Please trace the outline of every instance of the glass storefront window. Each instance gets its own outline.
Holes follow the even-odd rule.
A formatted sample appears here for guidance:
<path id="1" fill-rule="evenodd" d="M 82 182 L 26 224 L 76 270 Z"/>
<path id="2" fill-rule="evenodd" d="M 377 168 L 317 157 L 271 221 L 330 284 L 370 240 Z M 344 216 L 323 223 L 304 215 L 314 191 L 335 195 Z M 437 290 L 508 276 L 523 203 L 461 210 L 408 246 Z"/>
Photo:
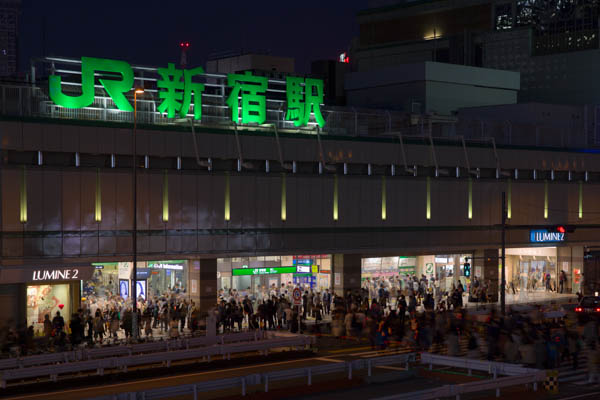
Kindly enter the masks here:
<path id="1" fill-rule="evenodd" d="M 56 312 L 59 311 L 67 324 L 71 316 L 71 302 L 69 284 L 57 284 L 53 285 L 27 285 L 27 308 L 26 312 L 27 318 L 27 326 L 33 326 L 35 335 L 40 336 L 44 335 L 44 319 L 47 314 L 50 321 L 56 316 Z"/>

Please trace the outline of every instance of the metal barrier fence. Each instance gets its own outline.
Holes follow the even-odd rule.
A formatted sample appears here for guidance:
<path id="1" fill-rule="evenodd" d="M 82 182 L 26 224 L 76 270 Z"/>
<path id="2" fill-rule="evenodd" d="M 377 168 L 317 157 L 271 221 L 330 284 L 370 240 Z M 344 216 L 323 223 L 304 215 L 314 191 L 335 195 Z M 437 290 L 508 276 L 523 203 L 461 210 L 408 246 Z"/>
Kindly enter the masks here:
<path id="1" fill-rule="evenodd" d="M 0 387 L 5 388 L 8 381 L 29 378 L 50 377 L 51 380 L 56 381 L 59 375 L 78 372 L 95 371 L 99 375 L 103 375 L 106 369 L 117 369 L 121 371 L 127 371 L 128 367 L 160 363 L 170 368 L 172 361 L 178 361 L 202 358 L 210 361 L 211 357 L 219 355 L 229 360 L 231 354 L 257 351 L 266 355 L 270 349 L 285 347 L 301 347 L 313 344 L 314 338 L 306 336 L 293 336 L 295 337 L 276 338 L 268 340 L 259 340 L 241 343 L 222 344 L 196 348 L 190 348 L 188 340 L 186 347 L 181 346 L 176 350 L 115 356 L 107 356 L 103 353 L 103 358 L 83 360 L 75 359 L 59 364 L 48 364 L 8 369 L 0 371 Z M 149 347 L 143 348 L 147 351 Z"/>
<path id="2" fill-rule="evenodd" d="M 253 374 L 237 377 L 154 389 L 136 392 L 121 393 L 95 397 L 87 400 L 137 400 L 141 399 L 148 400 L 170 398 L 178 396 L 192 395 L 194 400 L 198 399 L 200 393 L 205 392 L 229 389 L 239 388 L 242 396 L 246 396 L 247 386 L 263 384 L 265 392 L 269 392 L 269 382 L 297 379 L 305 379 L 308 386 L 312 385 L 313 376 L 341 373 L 347 374 L 348 379 L 352 379 L 353 371 L 367 369 L 371 377 L 371 367 L 375 365 L 384 365 L 403 364 L 408 367 L 408 362 L 415 362 L 415 353 L 404 354 L 384 357 L 354 360 L 355 361 L 340 362 L 312 367 L 308 367 L 275 371 L 259 374 Z"/>
<path id="3" fill-rule="evenodd" d="M 135 354 L 159 352 L 193 348 L 218 344 L 222 344 L 265 339 L 266 331 L 251 331 L 249 332 L 231 333 L 212 337 L 208 336 L 203 336 L 191 338 L 164 340 L 130 345 L 109 346 L 97 348 L 87 348 L 65 352 L 53 353 L 29 356 L 10 358 L 0 360 L 0 370 L 28 367 L 88 360 L 120 356 L 130 356 Z"/>

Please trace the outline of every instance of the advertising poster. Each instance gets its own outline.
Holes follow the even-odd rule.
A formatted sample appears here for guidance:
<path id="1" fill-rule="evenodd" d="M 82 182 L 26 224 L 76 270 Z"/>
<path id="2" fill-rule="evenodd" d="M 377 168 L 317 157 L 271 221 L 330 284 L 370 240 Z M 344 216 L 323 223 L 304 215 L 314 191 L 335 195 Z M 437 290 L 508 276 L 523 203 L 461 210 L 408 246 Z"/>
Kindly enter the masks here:
<path id="1" fill-rule="evenodd" d="M 129 296 L 129 280 L 124 279 L 120 279 L 119 282 L 119 295 L 125 300 L 127 300 Z"/>
<path id="2" fill-rule="evenodd" d="M 147 281 L 145 280 L 137 280 L 136 283 L 136 295 L 139 300 L 140 297 L 145 300 L 147 299 L 147 291 L 146 293 L 147 287 Z"/>

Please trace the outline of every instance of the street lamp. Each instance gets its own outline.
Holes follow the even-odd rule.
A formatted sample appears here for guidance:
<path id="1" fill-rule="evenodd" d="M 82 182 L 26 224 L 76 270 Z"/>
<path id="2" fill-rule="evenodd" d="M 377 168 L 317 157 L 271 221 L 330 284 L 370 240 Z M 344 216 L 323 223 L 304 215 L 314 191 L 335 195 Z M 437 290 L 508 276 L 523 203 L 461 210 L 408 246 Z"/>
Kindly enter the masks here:
<path id="1" fill-rule="evenodd" d="M 132 335 L 134 339 L 138 339 L 138 325 L 137 302 L 137 159 L 136 139 L 137 121 L 137 95 L 145 93 L 143 88 L 134 88 L 134 122 L 132 134 L 132 147 L 133 161 L 132 165 L 133 183 L 133 232 L 132 237 L 133 259 L 133 277 L 131 294 L 133 303 L 132 318 Z"/>

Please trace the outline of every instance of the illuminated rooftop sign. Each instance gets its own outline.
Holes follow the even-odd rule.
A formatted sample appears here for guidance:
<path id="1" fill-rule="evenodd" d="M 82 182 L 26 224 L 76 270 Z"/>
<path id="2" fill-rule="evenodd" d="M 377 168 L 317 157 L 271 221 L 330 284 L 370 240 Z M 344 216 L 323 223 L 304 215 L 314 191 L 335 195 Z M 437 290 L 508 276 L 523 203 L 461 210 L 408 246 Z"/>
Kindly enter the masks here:
<path id="1" fill-rule="evenodd" d="M 195 120 L 202 121 L 203 99 L 210 97 L 222 97 L 222 106 L 227 108 L 232 122 L 239 124 L 264 124 L 267 119 L 267 102 L 272 100 L 267 97 L 270 80 L 264 76 L 255 75 L 249 71 L 242 74 L 227 74 L 225 87 L 220 94 L 206 93 L 206 88 L 217 75 L 205 73 L 202 67 L 190 69 L 177 69 L 172 62 L 165 68 L 143 68 L 157 74 L 156 85 L 158 95 L 154 99 L 157 111 L 169 118 L 187 118 L 191 108 Z M 130 101 L 126 96 L 133 91 L 135 78 L 144 81 L 154 80 L 135 76 L 131 65 L 123 61 L 89 57 L 81 57 L 81 94 L 70 94 L 63 91 L 65 85 L 61 76 L 55 73 L 49 77 L 49 97 L 55 104 L 65 108 L 74 109 L 84 108 L 92 106 L 96 100 L 95 76 L 101 76 L 98 81 L 118 110 L 130 112 L 134 110 Z M 285 78 L 285 101 L 287 105 L 283 119 L 291 122 L 295 127 L 307 126 L 313 115 L 315 123 L 322 128 L 326 124 L 320 108 L 323 103 L 323 81 L 318 79 L 290 76 Z M 77 75 L 78 71 L 66 71 Z M 229 93 L 226 97 L 226 89 Z"/>

